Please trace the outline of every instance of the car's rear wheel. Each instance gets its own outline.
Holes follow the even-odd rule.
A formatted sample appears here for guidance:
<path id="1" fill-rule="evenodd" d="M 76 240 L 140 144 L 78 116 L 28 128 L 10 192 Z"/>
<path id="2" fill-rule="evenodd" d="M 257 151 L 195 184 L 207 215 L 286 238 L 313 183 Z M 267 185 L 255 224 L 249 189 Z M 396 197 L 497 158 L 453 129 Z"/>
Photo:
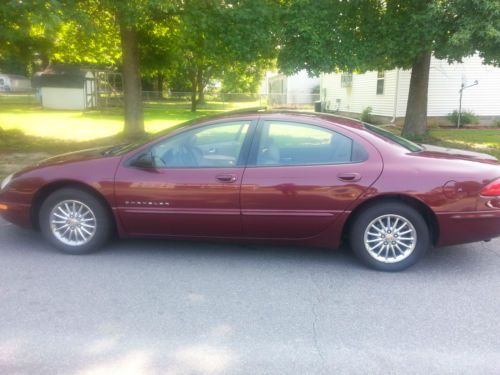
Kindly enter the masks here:
<path id="1" fill-rule="evenodd" d="M 416 263 L 424 254 L 430 245 L 429 229 L 422 215 L 415 209 L 407 205 L 396 202 L 385 202 L 367 207 L 353 221 L 350 232 L 350 241 L 351 247 L 359 259 L 372 268 L 384 271 L 400 271 Z"/>
<path id="2" fill-rule="evenodd" d="M 59 249 L 66 253 L 75 254 L 85 254 L 96 250 L 103 246 L 109 239 L 112 231 L 112 222 L 109 214 L 104 206 L 94 195 L 82 190 L 71 188 L 64 188 L 53 193 L 44 201 L 41 207 L 39 217 L 40 226 L 42 234 L 54 245 Z"/>

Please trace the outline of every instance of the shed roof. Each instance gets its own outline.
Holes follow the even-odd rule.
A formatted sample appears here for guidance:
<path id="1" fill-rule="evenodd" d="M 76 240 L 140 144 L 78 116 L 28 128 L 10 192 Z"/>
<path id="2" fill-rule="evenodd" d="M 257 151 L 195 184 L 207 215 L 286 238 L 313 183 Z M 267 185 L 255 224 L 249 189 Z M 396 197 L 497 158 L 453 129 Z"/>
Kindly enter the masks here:
<path id="1" fill-rule="evenodd" d="M 90 70 L 75 66 L 65 65 L 57 65 L 49 67 L 42 72 L 36 73 L 33 78 L 33 87 L 46 87 L 69 88 L 83 88 L 84 86 L 87 73 L 91 72 Z"/>
<path id="2" fill-rule="evenodd" d="M 24 80 L 30 80 L 26 77 L 21 75 L 16 74 L 12 74 L 2 73 L 0 71 L 0 77 L 8 77 L 9 79 Z"/>

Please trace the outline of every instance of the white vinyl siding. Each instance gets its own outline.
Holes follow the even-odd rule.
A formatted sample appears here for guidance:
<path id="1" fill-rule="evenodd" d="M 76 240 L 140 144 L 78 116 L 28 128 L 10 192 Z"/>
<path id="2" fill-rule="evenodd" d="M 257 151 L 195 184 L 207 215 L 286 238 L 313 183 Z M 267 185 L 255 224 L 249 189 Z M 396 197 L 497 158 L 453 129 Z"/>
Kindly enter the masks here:
<path id="1" fill-rule="evenodd" d="M 371 106 L 375 115 L 392 116 L 394 100 L 396 76 L 396 70 L 385 71 L 384 88 L 384 93 L 377 95 L 377 72 L 368 72 L 364 74 L 353 74 L 351 87 L 343 88 L 341 84 L 341 74 L 325 74 L 321 76 L 321 87 L 326 90 L 326 102 L 329 102 L 329 109 L 333 111 L 337 109 L 344 112 L 351 112 L 358 113 L 362 112 L 364 108 Z M 340 108 L 337 104 L 337 99 L 340 99 Z M 324 90 L 322 90 L 322 101 L 324 96 Z"/>
<path id="2" fill-rule="evenodd" d="M 476 79 L 480 83 L 476 86 L 468 88 L 463 91 L 462 108 L 465 110 L 471 110 L 478 115 L 483 116 L 500 115 L 500 68 L 496 68 L 492 66 L 484 65 L 480 57 L 475 56 L 463 60 L 463 64 L 449 64 L 445 61 L 439 60 L 433 58 L 431 62 L 429 90 L 428 111 L 429 116 L 444 116 L 458 108 L 459 104 L 459 92 L 463 79 L 466 85 L 471 85 Z"/>
<path id="3" fill-rule="evenodd" d="M 429 83 L 428 116 L 444 116 L 458 108 L 460 86 L 463 79 L 468 85 L 478 79 L 479 85 L 464 90 L 462 108 L 466 110 L 470 110 L 480 116 L 500 116 L 500 69 L 492 66 L 483 65 L 480 57 L 475 56 L 464 59 L 462 64 L 449 64 L 445 61 L 432 58 Z M 369 72 L 362 74 L 354 74 L 351 88 L 341 88 L 340 74 L 325 74 L 321 76 L 322 100 L 326 89 L 326 100 L 329 104 L 329 110 L 337 110 L 336 100 L 340 99 L 339 111 L 361 113 L 364 108 L 371 106 L 375 115 L 392 117 L 394 113 L 394 107 L 396 102 L 396 117 L 405 117 L 411 74 L 411 70 L 399 70 L 398 95 L 395 99 L 395 91 L 397 79 L 397 70 L 385 71 L 384 84 L 384 92 L 381 96 L 376 94 L 377 72 Z"/>

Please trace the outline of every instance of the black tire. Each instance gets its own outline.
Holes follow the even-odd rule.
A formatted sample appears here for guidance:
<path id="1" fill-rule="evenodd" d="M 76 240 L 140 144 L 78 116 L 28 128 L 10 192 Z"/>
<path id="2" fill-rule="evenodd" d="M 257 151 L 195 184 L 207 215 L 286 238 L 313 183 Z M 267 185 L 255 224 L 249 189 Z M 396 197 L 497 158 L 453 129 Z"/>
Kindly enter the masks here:
<path id="1" fill-rule="evenodd" d="M 41 207 L 39 214 L 39 221 L 41 232 L 46 239 L 57 248 L 65 253 L 78 255 L 79 254 L 85 254 L 93 252 L 101 248 L 111 237 L 113 230 L 113 221 L 108 211 L 101 201 L 92 194 L 82 190 L 74 188 L 63 188 L 54 192 L 46 198 Z M 61 241 L 53 232 L 50 220 L 52 210 L 59 204 L 65 201 L 74 201 L 81 202 L 91 210 L 95 218 L 92 224 L 96 223 L 93 235 L 86 243 L 79 245 L 70 245 Z"/>
<path id="2" fill-rule="evenodd" d="M 426 222 L 420 213 L 410 206 L 397 202 L 385 202 L 369 206 L 357 215 L 354 220 L 350 229 L 349 237 L 351 248 L 359 259 L 366 265 L 371 268 L 382 271 L 401 271 L 415 264 L 425 253 L 430 246 L 430 236 L 429 229 Z M 415 241 L 406 241 L 407 245 L 414 246 L 412 250 L 408 250 L 408 255 L 394 250 L 401 260 L 391 256 L 393 263 L 387 263 L 387 258 L 384 260 L 376 259 L 383 256 L 372 255 L 365 243 L 365 233 L 374 221 L 382 217 L 386 220 L 388 215 L 394 219 L 399 218 L 404 219 L 413 225 L 406 228 L 415 230 L 409 235 L 416 234 Z M 381 240 L 375 239 L 373 246 L 379 245 L 383 240 L 382 246 L 372 252 L 378 252 L 381 247 L 388 249 L 385 244 L 387 234 L 379 234 L 385 238 Z M 401 249 L 405 250 L 408 248 L 401 245 Z M 394 232 L 389 241 L 393 241 Z M 373 236 L 367 238 L 377 238 Z M 369 232 L 375 232 L 373 229 Z"/>

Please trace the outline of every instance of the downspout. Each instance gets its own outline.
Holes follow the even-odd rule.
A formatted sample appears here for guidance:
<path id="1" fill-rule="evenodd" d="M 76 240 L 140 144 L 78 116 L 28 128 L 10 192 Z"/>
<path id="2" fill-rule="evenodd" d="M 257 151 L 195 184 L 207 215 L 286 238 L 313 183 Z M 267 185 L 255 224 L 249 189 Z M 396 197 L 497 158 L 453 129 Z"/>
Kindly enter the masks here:
<path id="1" fill-rule="evenodd" d="M 399 91 L 399 79 L 400 71 L 399 67 L 396 71 L 396 82 L 394 98 L 393 109 L 393 116 L 391 120 L 390 119 L 390 123 L 394 124 L 396 120 L 397 114 L 398 93 Z"/>

